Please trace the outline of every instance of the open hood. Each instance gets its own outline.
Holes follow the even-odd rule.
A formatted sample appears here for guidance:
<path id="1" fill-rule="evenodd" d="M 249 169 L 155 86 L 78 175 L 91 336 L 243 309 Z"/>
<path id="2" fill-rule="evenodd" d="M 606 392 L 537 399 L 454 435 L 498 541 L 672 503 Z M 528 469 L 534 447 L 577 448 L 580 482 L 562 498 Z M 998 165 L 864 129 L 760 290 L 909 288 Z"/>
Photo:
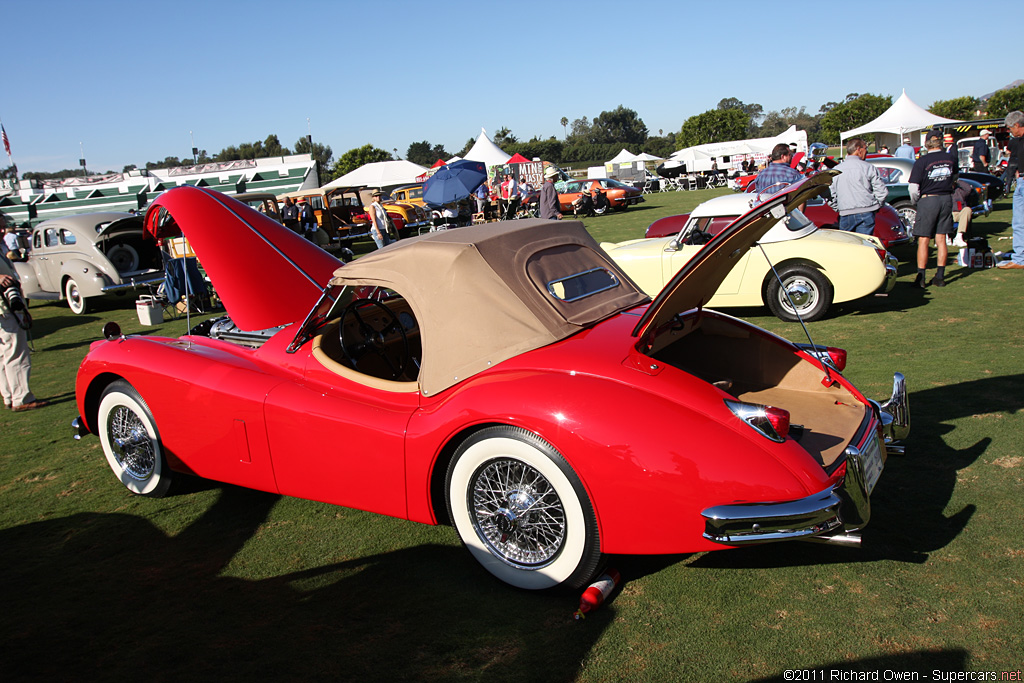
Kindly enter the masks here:
<path id="1" fill-rule="evenodd" d="M 678 314 L 691 309 L 703 307 L 711 298 L 740 258 L 752 247 L 791 209 L 820 194 L 838 172 L 827 171 L 785 188 L 748 211 L 711 240 L 677 272 L 657 296 L 633 330 L 632 334 L 647 341 Z M 797 226 L 800 231 L 807 229 L 803 223 Z"/>
<path id="2" fill-rule="evenodd" d="M 182 235 L 186 237 L 235 324 L 245 331 L 261 330 L 301 320 L 317 301 L 333 273 L 342 262 L 266 215 L 219 192 L 200 187 L 182 186 L 162 193 L 148 209 L 145 219 L 145 231 L 158 240 Z"/>

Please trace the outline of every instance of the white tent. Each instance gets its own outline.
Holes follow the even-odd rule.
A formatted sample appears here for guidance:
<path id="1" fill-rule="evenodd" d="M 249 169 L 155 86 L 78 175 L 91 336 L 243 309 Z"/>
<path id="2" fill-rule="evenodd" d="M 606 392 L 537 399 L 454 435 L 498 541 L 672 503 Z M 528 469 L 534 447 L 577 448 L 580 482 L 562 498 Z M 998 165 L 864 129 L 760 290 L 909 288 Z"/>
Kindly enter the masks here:
<path id="1" fill-rule="evenodd" d="M 866 134 L 875 134 L 877 147 L 886 145 L 895 150 L 902 142 L 902 138 L 905 134 L 929 129 L 936 125 L 956 123 L 957 121 L 934 115 L 912 101 L 904 91 L 888 110 L 872 121 L 856 128 L 841 133 L 841 141 Z"/>
<path id="2" fill-rule="evenodd" d="M 612 164 L 630 163 L 639 160 L 637 155 L 630 152 L 623 148 L 615 157 L 606 163 Z"/>
<path id="3" fill-rule="evenodd" d="M 636 156 L 637 160 L 648 162 L 646 161 L 661 161 L 665 159 L 648 153 L 642 153 Z"/>
<path id="4" fill-rule="evenodd" d="M 669 158 L 671 164 L 666 164 L 667 168 L 685 162 L 688 171 L 703 171 L 711 169 L 711 159 L 746 154 L 768 154 L 777 143 L 796 144 L 798 152 L 806 153 L 808 145 L 806 131 L 797 130 L 795 126 L 790 126 L 785 132 L 773 137 L 703 144 L 676 151 Z"/>
<path id="5" fill-rule="evenodd" d="M 323 186 L 324 188 L 365 186 L 383 188 L 416 182 L 416 177 L 423 174 L 427 168 L 406 160 L 376 162 L 366 164 L 342 176 Z"/>
<path id="6" fill-rule="evenodd" d="M 463 158 L 467 160 L 484 162 L 487 167 L 505 164 L 511 156 L 503 151 L 487 137 L 486 131 L 482 128 L 479 137 L 473 146 L 466 154 Z"/>

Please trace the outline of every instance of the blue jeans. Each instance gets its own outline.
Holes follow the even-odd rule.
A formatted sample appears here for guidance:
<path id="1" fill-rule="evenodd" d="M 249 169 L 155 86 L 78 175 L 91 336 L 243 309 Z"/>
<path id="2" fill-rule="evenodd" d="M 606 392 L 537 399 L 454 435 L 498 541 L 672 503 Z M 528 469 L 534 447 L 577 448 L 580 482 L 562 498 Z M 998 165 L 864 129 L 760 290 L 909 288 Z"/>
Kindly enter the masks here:
<path id="1" fill-rule="evenodd" d="M 1024 265 L 1024 178 L 1018 178 L 1016 188 L 1013 195 L 1012 206 L 1012 221 L 1011 219 L 1013 249 L 1011 259 L 1015 264 Z"/>
<path id="2" fill-rule="evenodd" d="M 855 232 L 868 235 L 873 234 L 875 223 L 875 212 L 869 211 L 839 217 L 839 226 L 841 230 Z"/>
<path id="3" fill-rule="evenodd" d="M 376 233 L 371 230 L 371 236 L 376 244 L 377 250 L 391 243 L 391 240 L 387 232 L 381 232 L 381 236 L 379 238 Z"/>

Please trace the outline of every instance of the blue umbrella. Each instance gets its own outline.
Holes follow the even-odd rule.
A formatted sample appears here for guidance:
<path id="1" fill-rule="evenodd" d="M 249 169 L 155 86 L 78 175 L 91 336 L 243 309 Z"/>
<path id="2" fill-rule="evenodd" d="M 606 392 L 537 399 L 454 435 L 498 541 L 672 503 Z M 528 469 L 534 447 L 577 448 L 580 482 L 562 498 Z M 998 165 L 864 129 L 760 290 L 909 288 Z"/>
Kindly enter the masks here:
<path id="1" fill-rule="evenodd" d="M 426 180 L 422 197 L 425 203 L 435 206 L 439 206 L 469 197 L 487 179 L 486 168 L 484 162 L 460 160 L 441 167 L 436 173 Z"/>

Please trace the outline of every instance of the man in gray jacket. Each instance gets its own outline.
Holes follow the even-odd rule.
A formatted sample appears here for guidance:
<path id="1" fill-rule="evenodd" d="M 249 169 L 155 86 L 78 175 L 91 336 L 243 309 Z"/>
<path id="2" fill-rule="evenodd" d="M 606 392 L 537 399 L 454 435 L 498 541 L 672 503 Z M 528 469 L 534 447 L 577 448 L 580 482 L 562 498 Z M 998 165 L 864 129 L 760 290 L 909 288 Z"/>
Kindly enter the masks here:
<path id="1" fill-rule="evenodd" d="M 839 229 L 872 235 L 874 229 L 875 215 L 885 201 L 888 190 L 877 169 L 865 161 L 867 146 L 862 138 L 852 138 L 846 145 L 847 157 L 834 168 L 842 173 L 833 179 L 831 205 L 839 214 Z"/>

